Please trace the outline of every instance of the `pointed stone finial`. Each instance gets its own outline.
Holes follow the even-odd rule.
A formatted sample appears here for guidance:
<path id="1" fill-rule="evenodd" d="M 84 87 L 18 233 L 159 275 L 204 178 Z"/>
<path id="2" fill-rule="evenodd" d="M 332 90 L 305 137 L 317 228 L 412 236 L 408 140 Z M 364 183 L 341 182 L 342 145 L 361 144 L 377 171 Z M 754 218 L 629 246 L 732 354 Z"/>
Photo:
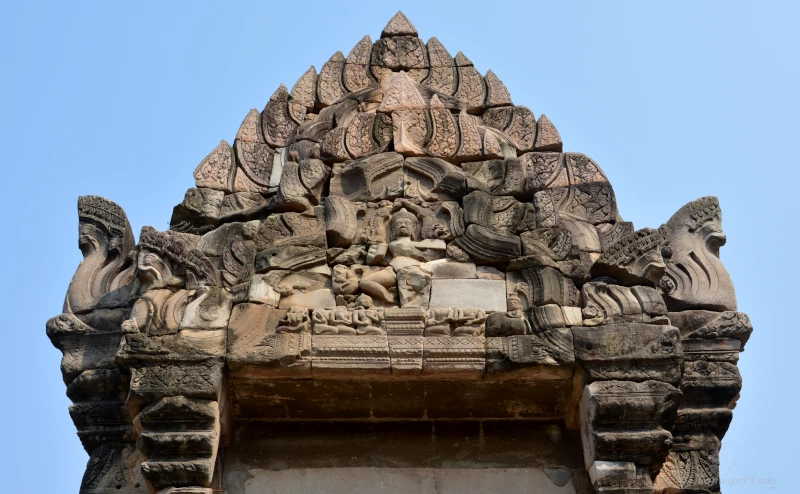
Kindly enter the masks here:
<path id="1" fill-rule="evenodd" d="M 562 152 L 563 144 L 559 133 L 556 128 L 546 115 L 542 114 L 539 119 L 537 133 L 534 146 L 534 150 L 539 151 L 553 151 Z"/>
<path id="2" fill-rule="evenodd" d="M 473 66 L 473 64 L 470 59 L 463 54 L 464 53 L 460 51 L 456 54 L 455 61 L 456 66 L 461 67 L 469 67 Z"/>
<path id="3" fill-rule="evenodd" d="M 251 109 L 241 124 L 236 136 L 236 140 L 239 141 L 253 143 L 260 142 L 264 142 L 264 140 L 261 129 L 261 115 L 259 111 L 255 109 Z"/>
<path id="4" fill-rule="evenodd" d="M 370 55 L 372 50 L 372 41 L 370 36 L 366 35 L 355 45 L 346 58 L 346 63 L 353 64 L 369 64 Z"/>
<path id="5" fill-rule="evenodd" d="M 290 94 L 292 99 L 303 106 L 308 110 L 313 109 L 315 102 L 315 96 L 317 80 L 317 73 L 315 67 L 312 65 L 298 80 L 293 87 Z"/>
<path id="6" fill-rule="evenodd" d="M 500 79 L 490 70 L 485 74 L 485 81 L 487 89 L 487 93 L 485 105 L 487 108 L 512 105 L 511 97 L 507 89 Z"/>
<path id="7" fill-rule="evenodd" d="M 430 67 L 451 67 L 454 65 L 454 61 L 447 50 L 436 37 L 431 37 L 428 41 L 427 45 L 430 61 Z"/>
<path id="8" fill-rule="evenodd" d="M 417 37 L 418 33 L 416 29 L 402 12 L 403 11 L 398 11 L 386 25 L 381 34 L 381 38 L 384 38 L 398 36 L 412 36 Z"/>

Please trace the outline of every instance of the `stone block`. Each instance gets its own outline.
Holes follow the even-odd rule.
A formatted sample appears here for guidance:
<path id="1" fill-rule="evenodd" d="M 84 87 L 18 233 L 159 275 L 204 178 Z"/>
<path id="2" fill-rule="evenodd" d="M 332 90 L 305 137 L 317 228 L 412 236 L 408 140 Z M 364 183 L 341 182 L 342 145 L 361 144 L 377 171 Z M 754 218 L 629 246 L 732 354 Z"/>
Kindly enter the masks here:
<path id="1" fill-rule="evenodd" d="M 133 396 L 143 397 L 147 400 L 153 400 L 167 396 L 183 396 L 196 398 L 217 399 L 221 390 L 222 374 L 222 363 L 215 361 L 193 363 L 189 362 L 167 362 L 134 364 L 130 365 L 131 376 L 130 383 L 130 390 Z"/>
<path id="2" fill-rule="evenodd" d="M 288 333 L 276 334 L 276 329 L 288 311 L 261 304 L 246 303 L 235 305 L 228 329 L 228 345 L 227 362 L 229 370 L 233 376 L 285 377 L 296 378 L 311 376 L 311 362 L 310 358 L 311 336 L 304 333 L 294 334 Z"/>
<path id="3" fill-rule="evenodd" d="M 506 289 L 505 282 L 501 280 L 469 279 L 432 279 L 430 307 L 476 308 L 488 311 L 506 311 Z"/>
<path id="4" fill-rule="evenodd" d="M 506 337 L 486 337 L 486 378 L 501 379 L 515 379 L 548 380 L 553 379 L 568 380 L 572 378 L 575 361 L 572 332 L 568 329 L 555 329 L 531 335 L 518 335 Z"/>
<path id="5" fill-rule="evenodd" d="M 453 262 L 442 259 L 441 260 L 433 261 L 425 264 L 426 269 L 430 271 L 433 279 L 473 279 L 477 278 L 477 270 L 474 263 Z"/>
<path id="6" fill-rule="evenodd" d="M 426 311 L 420 307 L 404 307 L 402 308 L 386 308 L 384 311 L 384 329 L 388 336 L 422 336 L 425 328 Z"/>
<path id="7" fill-rule="evenodd" d="M 604 380 L 653 380 L 677 384 L 680 378 L 683 353 L 678 329 L 671 326 L 647 324 L 622 323 L 591 327 L 572 327 L 576 358 L 581 365 L 587 381 Z"/>
<path id="8" fill-rule="evenodd" d="M 389 353 L 391 364 L 391 370 L 392 376 L 398 378 L 420 376 L 422 373 L 423 349 L 423 343 L 425 338 L 421 336 L 388 336 L 388 343 Z"/>
<path id="9" fill-rule="evenodd" d="M 620 381 L 605 381 L 585 386 L 580 404 L 582 440 L 585 465 L 592 465 L 595 460 L 631 462 L 641 465 L 657 463 L 666 457 L 672 443 L 672 435 L 667 431 L 673 426 L 681 394 L 677 389 L 667 383 L 651 381 L 638 382 Z M 625 416 L 626 427 L 619 427 L 620 416 Z"/>
<path id="10" fill-rule="evenodd" d="M 330 182 L 330 196 L 345 197 L 351 201 L 372 202 L 397 198 L 403 196 L 404 180 L 402 168 L 403 162 L 403 157 L 396 153 L 381 153 L 342 164 L 338 164 L 333 167 L 333 172 Z"/>
<path id="11" fill-rule="evenodd" d="M 423 370 L 422 374 L 424 378 L 439 379 L 481 379 L 485 369 L 485 339 L 481 337 L 428 337 L 424 339 L 423 356 Z"/>

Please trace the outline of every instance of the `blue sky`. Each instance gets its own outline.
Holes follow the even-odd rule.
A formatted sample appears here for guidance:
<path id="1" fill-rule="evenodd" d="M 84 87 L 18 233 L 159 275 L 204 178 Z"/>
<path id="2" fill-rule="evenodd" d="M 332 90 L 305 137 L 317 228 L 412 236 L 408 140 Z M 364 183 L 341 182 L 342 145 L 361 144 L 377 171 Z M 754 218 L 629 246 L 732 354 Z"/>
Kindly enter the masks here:
<path id="1" fill-rule="evenodd" d="M 799 436 L 794 421 L 799 386 L 791 378 L 799 334 L 791 319 L 796 278 L 792 251 L 798 244 L 797 140 L 800 86 L 798 4 L 791 2 L 690 1 L 650 2 L 619 1 L 489 2 L 141 2 L 6 2 L 0 20 L 0 118 L 6 212 L 1 250 L 5 260 L 1 315 L 7 353 L 0 363 L 5 397 L 2 408 L 4 490 L 11 492 L 76 492 L 87 458 L 75 435 L 58 366 L 60 355 L 45 338 L 44 321 L 60 312 L 66 287 L 78 263 L 76 200 L 80 194 L 101 194 L 123 205 L 136 233 L 144 224 L 166 229 L 172 208 L 193 184 L 192 170 L 222 138 L 231 141 L 249 108 L 261 109 L 280 83 L 290 86 L 312 64 L 319 68 L 337 49 L 346 54 L 366 33 L 376 39 L 387 20 L 401 7 L 425 40 L 435 35 L 453 55 L 461 49 L 482 73 L 491 68 L 506 84 L 515 103 L 547 115 L 559 129 L 567 150 L 585 152 L 601 165 L 614 186 L 621 215 L 638 227 L 657 227 L 686 202 L 707 194 L 720 197 L 728 243 L 720 253 L 736 285 L 740 310 L 749 313 L 756 330 L 739 362 L 745 385 L 722 454 L 722 478 L 739 485 L 726 486 L 723 492 L 795 492 L 794 447 Z M 771 488 L 746 481 L 745 476 L 776 479 Z"/>

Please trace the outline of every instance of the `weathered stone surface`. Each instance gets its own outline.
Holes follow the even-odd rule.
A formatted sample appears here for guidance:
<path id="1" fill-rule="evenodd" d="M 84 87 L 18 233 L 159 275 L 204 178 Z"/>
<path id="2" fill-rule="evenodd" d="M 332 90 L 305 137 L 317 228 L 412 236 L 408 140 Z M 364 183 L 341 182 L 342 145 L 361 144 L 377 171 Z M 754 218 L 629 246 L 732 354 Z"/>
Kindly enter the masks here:
<path id="1" fill-rule="evenodd" d="M 404 70 L 392 75 L 384 85 L 384 95 L 377 111 L 384 113 L 407 110 L 421 110 L 425 109 L 427 105 L 425 99 L 418 89 L 416 84 L 408 75 Z"/>
<path id="2" fill-rule="evenodd" d="M 486 337 L 486 367 L 487 377 L 518 379 L 571 379 L 575 360 L 574 354 L 572 333 L 567 329 L 560 329 L 547 331 L 531 335 L 516 335 L 505 338 L 491 337 Z"/>
<path id="3" fill-rule="evenodd" d="M 396 378 L 407 376 L 420 376 L 422 372 L 423 346 L 425 339 L 421 336 L 412 336 L 388 336 L 388 344 L 392 375 Z"/>
<path id="4" fill-rule="evenodd" d="M 535 143 L 533 147 L 536 151 L 550 151 L 561 152 L 563 145 L 560 135 L 556 128 L 546 115 L 542 114 L 539 119 L 537 126 Z"/>
<path id="5" fill-rule="evenodd" d="M 237 132 L 235 141 L 238 141 L 252 143 L 265 143 L 261 129 L 261 116 L 257 109 L 251 109 L 246 116 Z"/>
<path id="6" fill-rule="evenodd" d="M 297 129 L 297 123 L 292 120 L 289 113 L 289 94 L 287 89 L 282 83 L 270 99 L 262 113 L 262 127 L 265 139 L 268 144 L 275 148 L 287 146 L 291 141 Z"/>
<path id="7" fill-rule="evenodd" d="M 458 86 L 455 95 L 456 98 L 463 102 L 469 111 L 475 111 L 482 106 L 486 98 L 486 86 L 483 78 L 464 54 L 458 51 L 455 60 L 457 66 L 458 80 Z"/>
<path id="8" fill-rule="evenodd" d="M 348 377 L 371 378 L 390 375 L 390 362 L 387 336 L 313 335 L 311 352 L 312 358 L 312 371 L 315 376 L 320 375 L 328 377 Z"/>
<path id="9" fill-rule="evenodd" d="M 492 337 L 531 334 L 531 326 L 525 313 L 519 296 L 515 293 L 508 295 L 506 300 L 507 312 L 496 312 L 489 315 L 486 322 L 486 337 Z"/>
<path id="10" fill-rule="evenodd" d="M 410 266 L 402 269 L 397 272 L 398 293 L 401 307 L 417 307 L 428 308 L 431 294 L 431 277 L 429 273 L 416 266 Z"/>
<path id="11" fill-rule="evenodd" d="M 468 114 L 466 110 L 462 110 L 458 117 L 459 135 L 459 146 L 456 154 L 456 158 L 461 161 L 469 160 L 479 158 L 482 154 L 482 143 L 474 117 Z"/>
<path id="12" fill-rule="evenodd" d="M 336 102 L 348 92 L 344 86 L 342 77 L 345 61 L 344 55 L 337 51 L 323 66 L 317 79 L 317 88 L 316 86 L 317 101 L 323 105 L 331 105 Z"/>
<path id="13" fill-rule="evenodd" d="M 380 69 L 389 69 L 390 73 L 394 71 L 406 71 L 414 69 L 427 69 L 429 65 L 427 50 L 423 42 L 415 36 L 391 36 L 377 40 L 373 46 L 371 58 L 372 73 L 380 82 L 385 79 L 385 72 Z"/>
<path id="14" fill-rule="evenodd" d="M 303 213 L 285 213 L 268 217 L 260 226 L 255 237 L 255 244 L 258 251 L 255 262 L 256 271 L 264 271 L 272 269 L 296 269 L 313 266 L 324 263 L 326 246 L 325 233 L 324 213 L 321 207 L 316 207 L 311 211 Z"/>
<path id="15" fill-rule="evenodd" d="M 330 172 L 326 165 L 322 161 L 315 159 L 307 159 L 299 163 L 289 162 L 284 165 L 281 176 L 278 194 L 278 211 L 290 211 L 301 212 L 309 210 L 320 204 L 322 193 Z"/>
<path id="16" fill-rule="evenodd" d="M 583 367 L 585 376 L 589 381 L 602 380 L 613 380 L 632 381 L 655 380 L 676 384 L 680 378 L 680 369 L 684 358 L 678 328 L 664 325 L 624 323 L 604 325 L 596 328 L 588 327 L 572 327 L 576 358 Z"/>
<path id="17" fill-rule="evenodd" d="M 424 378 L 444 378 L 462 379 L 479 378 L 483 375 L 485 368 L 485 346 L 483 337 L 449 337 L 429 337 L 425 338 L 423 350 L 423 363 L 422 374 Z"/>
<path id="18" fill-rule="evenodd" d="M 316 97 L 317 75 L 315 67 L 311 66 L 297 81 L 292 88 L 290 95 L 293 102 L 295 102 L 303 107 L 308 111 L 312 111 L 315 105 Z"/>
<path id="19" fill-rule="evenodd" d="M 423 156 L 426 154 L 424 148 L 429 129 L 428 117 L 424 110 L 416 109 L 418 110 L 398 110 L 392 113 L 392 122 L 393 138 L 396 151 L 406 156 Z"/>
<path id="20" fill-rule="evenodd" d="M 572 281 L 564 276 L 557 270 L 549 267 L 537 267 L 508 272 L 506 276 L 506 285 L 509 294 L 517 294 L 521 300 L 523 309 L 527 310 L 536 306 L 551 304 L 555 304 L 563 306 L 578 306 L 579 293 Z"/>
<path id="21" fill-rule="evenodd" d="M 238 165 L 233 183 L 233 192 L 251 192 L 268 193 L 270 189 L 270 181 L 275 160 L 275 151 L 264 143 L 241 141 L 237 140 L 234 145 L 234 149 Z"/>
<path id="22" fill-rule="evenodd" d="M 92 195 L 79 198 L 79 244 L 83 257 L 68 290 L 62 314 L 46 322 L 48 338 L 62 352 L 61 369 L 77 434 L 90 457 L 81 493 L 203 493 L 259 489 L 243 477 L 262 468 L 283 469 L 360 467 L 459 468 L 468 473 L 477 466 L 540 468 L 549 492 L 659 493 L 719 491 L 719 451 L 743 382 L 736 363 L 753 329 L 747 316 L 737 311 L 732 283 L 717 254 L 725 240 L 718 201 L 710 196 L 685 205 L 660 229 L 636 229 L 620 217 L 611 183 L 595 161 L 580 153 L 563 153 L 561 136 L 547 117 L 513 104 L 507 89 L 491 70 L 483 77 L 460 51 L 453 58 L 435 37 L 424 43 L 406 17 L 398 12 L 375 43 L 365 35 L 345 57 L 337 51 L 319 71 L 310 67 L 289 91 L 282 84 L 260 112 L 251 109 L 242 122 L 231 147 L 224 141 L 195 169 L 195 185 L 174 210 L 168 232 L 143 227 L 138 246 L 120 206 Z M 239 458 L 241 469 L 233 475 L 218 450 Z M 247 436 L 254 430 L 270 431 L 261 442 Z M 502 448 L 487 440 L 501 430 Z M 530 442 L 521 431 L 538 430 Z M 409 451 L 392 449 L 399 439 Z"/>
<path id="23" fill-rule="evenodd" d="M 342 77 L 345 88 L 351 92 L 359 91 L 376 83 L 370 74 L 369 67 L 370 56 L 372 49 L 372 39 L 367 35 L 358 42 L 348 55 L 344 67 Z"/>
<path id="24" fill-rule="evenodd" d="M 373 202 L 403 196 L 403 159 L 401 155 L 394 153 L 382 153 L 346 163 L 334 165 L 330 184 L 330 195 L 344 197 L 351 201 Z"/>
<path id="25" fill-rule="evenodd" d="M 426 264 L 426 268 L 430 271 L 433 279 L 473 279 L 478 278 L 477 269 L 474 263 L 451 262 L 443 259 L 435 261 Z"/>
<path id="26" fill-rule="evenodd" d="M 183 202 L 175 207 L 169 225 L 174 226 L 182 224 L 207 225 L 215 225 L 219 217 L 225 194 L 224 191 L 205 188 L 189 188 L 186 193 Z"/>
<path id="27" fill-rule="evenodd" d="M 381 34 L 381 38 L 400 36 L 418 36 L 416 29 L 402 12 L 398 11 L 389 21 L 382 31 Z"/>
<path id="28" fill-rule="evenodd" d="M 585 387 L 580 404 L 584 461 L 586 465 L 592 465 L 597 461 L 629 462 L 641 465 L 648 465 L 662 461 L 666 457 L 671 443 L 672 437 L 668 430 L 672 427 L 680 397 L 680 392 L 672 386 L 663 382 L 645 381 L 640 383 L 621 381 L 594 382 Z M 626 421 L 637 424 L 637 429 L 627 430 L 619 426 L 619 416 L 625 413 Z"/>
<path id="29" fill-rule="evenodd" d="M 668 241 L 668 234 L 667 229 L 663 227 L 657 230 L 646 228 L 624 237 L 608 247 L 604 253 L 597 259 L 591 270 L 593 276 L 608 276 L 616 279 L 625 284 L 637 284 L 654 285 L 660 281 L 665 274 L 666 266 L 662 255 L 662 246 Z"/>
<path id="30" fill-rule="evenodd" d="M 753 328 L 748 316 L 741 312 L 728 311 L 722 312 L 699 310 L 671 312 L 668 315 L 672 324 L 680 329 L 683 337 L 688 338 L 714 339 L 721 338 L 732 338 L 740 341 L 743 349 L 752 332 Z"/>
<path id="31" fill-rule="evenodd" d="M 484 79 L 487 89 L 485 105 L 488 108 L 512 105 L 511 97 L 507 89 L 500 79 L 490 70 L 488 70 Z"/>
<path id="32" fill-rule="evenodd" d="M 197 167 L 194 172 L 195 183 L 198 188 L 208 188 L 228 192 L 232 192 L 230 182 L 232 173 L 234 169 L 233 163 L 234 163 L 233 153 L 229 144 L 223 140 Z"/>
<path id="33" fill-rule="evenodd" d="M 660 294 L 653 287 L 640 286 L 628 287 L 598 282 L 591 282 L 583 285 L 581 290 L 583 307 L 582 311 L 583 325 L 588 326 L 594 326 L 616 322 L 643 322 L 666 323 L 667 308 Z"/>
<path id="34" fill-rule="evenodd" d="M 501 280 L 455 279 L 432 279 L 430 307 L 476 308 L 488 311 L 506 311 L 506 291 L 505 282 Z"/>
<path id="35" fill-rule="evenodd" d="M 425 157 L 427 158 L 407 158 L 402 166 L 405 180 L 404 197 L 426 201 L 448 201 L 457 200 L 464 195 L 466 188 L 466 179 L 461 169 L 441 159 Z"/>
<path id="36" fill-rule="evenodd" d="M 497 196 L 523 196 L 524 171 L 518 159 L 512 158 L 503 160 L 490 160 L 477 162 L 463 163 L 462 167 L 467 175 L 467 186 L 470 191 L 482 191 Z"/>
<path id="37" fill-rule="evenodd" d="M 437 38 L 433 37 L 428 40 L 427 46 L 430 62 L 430 72 L 428 77 L 421 84 L 433 90 L 446 95 L 453 95 L 456 90 L 456 78 L 457 74 L 454 60 L 446 49 Z"/>

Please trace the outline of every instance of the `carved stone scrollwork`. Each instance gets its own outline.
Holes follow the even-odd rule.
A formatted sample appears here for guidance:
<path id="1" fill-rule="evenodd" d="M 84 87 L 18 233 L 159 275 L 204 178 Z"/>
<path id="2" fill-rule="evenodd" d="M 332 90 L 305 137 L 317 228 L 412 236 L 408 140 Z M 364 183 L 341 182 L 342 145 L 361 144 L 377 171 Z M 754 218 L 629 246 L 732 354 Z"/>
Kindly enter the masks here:
<path id="1" fill-rule="evenodd" d="M 505 419 L 546 425 L 555 452 L 572 448 L 552 431 L 562 426 L 580 431 L 585 471 L 558 476 L 557 486 L 606 493 L 666 494 L 719 491 L 719 453 L 742 383 L 736 362 L 753 329 L 747 316 L 738 311 L 732 282 L 718 255 L 724 241 L 719 202 L 708 196 L 685 205 L 662 227 L 637 229 L 620 216 L 612 186 L 598 164 L 582 153 L 564 152 L 562 139 L 550 118 L 514 104 L 507 88 L 491 70 L 482 75 L 461 51 L 453 57 L 435 37 L 424 43 L 407 17 L 398 12 L 375 40 L 364 35 L 346 56 L 337 51 L 318 71 L 311 66 L 290 90 L 281 84 L 262 110 L 248 111 L 231 146 L 223 140 L 194 170 L 195 183 L 174 209 L 168 232 L 144 226 L 137 246 L 124 212 L 115 203 L 94 195 L 79 198 L 79 245 L 84 256 L 68 289 L 63 313 L 46 322 L 47 335 L 62 354 L 61 368 L 78 437 L 91 457 L 81 489 L 83 493 L 209 494 L 219 491 L 227 439 L 254 440 L 239 430 L 254 421 L 298 423 L 336 422 L 373 421 L 377 429 L 394 422 L 480 422 L 480 461 L 518 461 L 516 452 L 498 452 L 483 436 Z"/>

